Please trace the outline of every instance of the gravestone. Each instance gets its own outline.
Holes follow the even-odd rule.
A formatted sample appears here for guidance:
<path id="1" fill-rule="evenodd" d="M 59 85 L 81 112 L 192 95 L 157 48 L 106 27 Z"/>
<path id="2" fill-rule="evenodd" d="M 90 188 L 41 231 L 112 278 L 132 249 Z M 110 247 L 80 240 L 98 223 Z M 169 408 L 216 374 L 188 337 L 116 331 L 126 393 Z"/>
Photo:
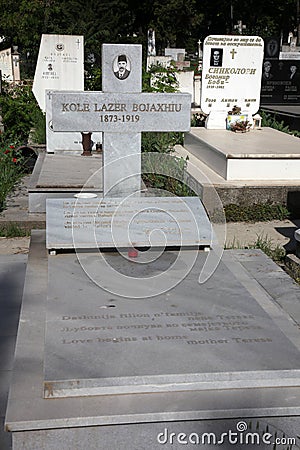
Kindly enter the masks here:
<path id="1" fill-rule="evenodd" d="M 241 108 L 242 113 L 247 114 L 250 119 L 258 111 L 260 102 L 261 70 L 264 44 L 262 38 L 255 36 L 219 36 L 207 36 L 204 42 L 203 53 L 203 65 L 201 95 L 201 109 L 205 114 L 209 114 L 206 126 L 211 129 L 226 129 L 226 114 L 236 105 Z"/>
<path id="2" fill-rule="evenodd" d="M 4 81 L 6 81 L 10 82 L 14 81 L 13 73 L 12 58 L 11 48 L 7 48 L 9 49 L 1 50 L 0 53 L 0 69 L 2 73 L 2 77 Z"/>
<path id="3" fill-rule="evenodd" d="M 165 48 L 165 56 L 170 56 L 175 62 L 180 60 L 183 61 L 186 53 L 184 48 Z"/>
<path id="4" fill-rule="evenodd" d="M 141 93 L 142 81 L 141 75 L 142 63 L 142 49 L 140 45 L 110 45 L 104 44 L 102 51 L 102 77 L 103 92 L 83 92 L 79 93 L 55 91 L 51 93 L 53 125 L 53 131 L 104 131 L 103 142 L 103 164 L 105 168 L 103 180 L 104 195 L 118 195 L 125 192 L 130 193 L 140 190 L 141 158 L 141 131 L 187 131 L 190 127 L 190 113 L 191 98 L 189 94 L 167 94 Z"/>
<path id="5" fill-rule="evenodd" d="M 268 105 L 274 104 L 279 105 L 297 105 L 300 100 L 300 61 L 291 59 L 282 59 L 278 60 L 264 60 L 263 65 L 262 83 L 261 92 L 261 104 Z"/>
<path id="6" fill-rule="evenodd" d="M 52 35 L 42 35 L 40 47 L 33 85 L 33 92 L 37 100 L 42 111 L 46 113 L 46 131 L 47 153 L 59 153 L 66 152 L 74 154 L 78 154 L 82 153 L 81 134 L 69 132 L 61 133 L 54 133 L 52 126 L 52 121 L 51 108 L 49 107 L 48 98 L 45 91 L 54 89 L 61 90 L 67 89 L 81 92 L 84 88 L 84 43 L 83 36 L 59 35 L 54 34 Z M 102 142 L 102 137 L 99 133 L 98 136 L 94 136 L 94 150 L 96 146 L 96 142 Z"/>

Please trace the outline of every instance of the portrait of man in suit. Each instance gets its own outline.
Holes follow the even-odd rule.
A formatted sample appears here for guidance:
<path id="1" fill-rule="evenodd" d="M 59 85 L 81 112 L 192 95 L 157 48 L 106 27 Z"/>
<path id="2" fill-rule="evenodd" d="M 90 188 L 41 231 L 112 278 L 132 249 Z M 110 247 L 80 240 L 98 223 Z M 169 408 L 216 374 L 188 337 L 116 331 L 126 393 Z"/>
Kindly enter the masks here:
<path id="1" fill-rule="evenodd" d="M 122 54 L 117 57 L 114 63 L 114 74 L 117 78 L 122 80 L 127 78 L 129 76 L 130 72 L 130 67 L 129 62 L 125 54 Z"/>
<path id="2" fill-rule="evenodd" d="M 222 67 L 223 57 L 223 49 L 221 48 L 213 48 L 211 49 L 210 62 L 210 66 L 215 66 Z"/>

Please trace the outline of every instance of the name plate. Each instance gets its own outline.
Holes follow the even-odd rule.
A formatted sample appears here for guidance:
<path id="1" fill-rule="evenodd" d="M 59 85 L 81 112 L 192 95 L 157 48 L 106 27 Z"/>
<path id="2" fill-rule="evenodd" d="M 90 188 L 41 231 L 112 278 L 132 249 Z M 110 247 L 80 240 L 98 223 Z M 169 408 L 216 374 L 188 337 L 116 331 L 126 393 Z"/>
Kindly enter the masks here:
<path id="1" fill-rule="evenodd" d="M 210 245 L 212 232 L 210 223 L 203 205 L 198 197 L 131 197 L 127 198 L 61 199 L 47 199 L 47 232 L 46 243 L 47 249 L 127 248 L 134 247 L 197 246 Z"/>
<path id="2" fill-rule="evenodd" d="M 52 102 L 53 131 L 86 131 L 121 132 L 133 133 L 145 131 L 190 131 L 190 117 L 191 95 L 183 93 L 170 94 L 156 93 L 114 93 L 92 92 L 51 92 Z"/>

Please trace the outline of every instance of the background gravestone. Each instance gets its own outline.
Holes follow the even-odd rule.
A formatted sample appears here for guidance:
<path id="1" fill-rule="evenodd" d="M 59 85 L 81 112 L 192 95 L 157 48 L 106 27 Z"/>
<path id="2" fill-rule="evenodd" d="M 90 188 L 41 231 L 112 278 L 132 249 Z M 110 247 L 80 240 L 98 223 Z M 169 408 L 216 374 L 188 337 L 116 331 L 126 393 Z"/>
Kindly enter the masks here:
<path id="1" fill-rule="evenodd" d="M 264 44 L 262 38 L 255 36 L 242 36 L 209 36 L 204 40 L 203 55 L 203 65 L 201 99 L 201 108 L 203 112 L 210 115 L 207 127 L 225 129 L 225 121 L 227 113 L 230 110 L 236 105 L 240 107 L 242 111 L 252 115 L 258 111 L 260 102 L 261 72 Z"/>
<path id="2" fill-rule="evenodd" d="M 52 120 L 51 109 L 49 106 L 49 96 L 45 94 L 47 89 L 84 91 L 84 41 L 83 36 L 59 35 L 53 35 L 42 35 L 33 86 L 33 92 L 37 100 L 42 111 L 46 113 L 46 130 L 47 152 L 52 153 L 66 151 L 82 153 L 81 137 L 81 133 L 72 133 L 68 132 L 60 133 L 55 133 L 52 128 Z M 95 143 L 102 140 L 101 134 L 93 137 Z"/>
<path id="3" fill-rule="evenodd" d="M 261 99 L 261 103 L 265 105 L 272 104 L 283 105 L 294 104 L 299 104 L 300 98 L 300 60 L 294 60 L 264 60 L 262 78 Z"/>
<path id="4" fill-rule="evenodd" d="M 2 76 L 3 80 L 11 82 L 14 81 L 13 76 L 12 57 L 11 48 L 7 48 L 9 49 L 1 50 L 0 53 L 0 69 L 2 73 Z"/>

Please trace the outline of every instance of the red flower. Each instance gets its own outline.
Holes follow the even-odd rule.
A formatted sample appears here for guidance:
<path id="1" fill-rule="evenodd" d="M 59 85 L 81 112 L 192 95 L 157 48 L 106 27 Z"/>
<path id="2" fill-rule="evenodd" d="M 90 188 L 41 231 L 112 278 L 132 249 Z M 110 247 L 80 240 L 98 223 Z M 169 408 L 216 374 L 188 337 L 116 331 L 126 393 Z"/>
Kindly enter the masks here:
<path id="1" fill-rule="evenodd" d="M 8 149 L 3 153 L 5 154 L 9 154 L 10 152 L 10 150 Z"/>
<path id="2" fill-rule="evenodd" d="M 12 161 L 15 163 L 17 163 L 17 158 L 13 158 Z"/>
<path id="3" fill-rule="evenodd" d="M 13 145 L 8 146 L 11 148 L 9 149 L 14 149 L 16 147 Z"/>

